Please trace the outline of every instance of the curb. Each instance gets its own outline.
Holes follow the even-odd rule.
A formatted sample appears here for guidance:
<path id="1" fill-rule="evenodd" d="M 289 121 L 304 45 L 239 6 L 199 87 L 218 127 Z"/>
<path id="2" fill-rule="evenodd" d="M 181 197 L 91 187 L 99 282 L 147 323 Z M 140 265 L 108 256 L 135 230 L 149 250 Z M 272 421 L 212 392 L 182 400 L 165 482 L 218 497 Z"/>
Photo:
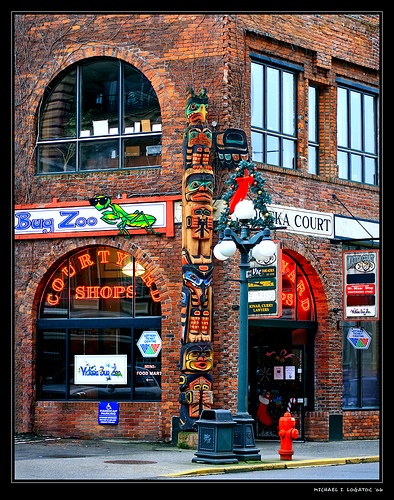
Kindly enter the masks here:
<path id="1" fill-rule="evenodd" d="M 259 463 L 254 463 L 239 465 L 229 464 L 225 466 L 199 469 L 193 469 L 181 472 L 162 475 L 161 477 L 174 477 L 189 476 L 204 475 L 252 471 L 259 470 L 290 469 L 300 467 L 311 467 L 333 465 L 341 465 L 374 462 L 379 462 L 379 455 L 374 456 L 356 457 L 315 459 L 283 462 Z"/>

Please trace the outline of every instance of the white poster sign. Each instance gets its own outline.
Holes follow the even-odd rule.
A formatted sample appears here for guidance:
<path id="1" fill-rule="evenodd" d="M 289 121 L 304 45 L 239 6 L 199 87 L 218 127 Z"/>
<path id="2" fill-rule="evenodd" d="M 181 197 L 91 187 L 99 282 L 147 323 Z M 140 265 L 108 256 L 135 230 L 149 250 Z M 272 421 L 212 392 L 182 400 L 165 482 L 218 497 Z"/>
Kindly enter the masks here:
<path id="1" fill-rule="evenodd" d="M 74 384 L 83 384 L 88 385 L 127 384 L 127 355 L 74 355 Z"/>

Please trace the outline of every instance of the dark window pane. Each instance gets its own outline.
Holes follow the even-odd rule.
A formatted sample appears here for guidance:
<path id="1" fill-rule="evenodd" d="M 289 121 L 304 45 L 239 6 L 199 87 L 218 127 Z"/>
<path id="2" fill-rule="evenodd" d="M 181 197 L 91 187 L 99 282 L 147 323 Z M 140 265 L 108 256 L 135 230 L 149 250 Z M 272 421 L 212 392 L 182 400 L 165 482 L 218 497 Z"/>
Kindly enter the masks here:
<path id="1" fill-rule="evenodd" d="M 134 127 L 135 122 L 140 122 L 148 119 L 152 125 L 161 123 L 160 106 L 155 92 L 149 80 L 140 72 L 134 68 L 129 66 L 125 66 L 124 79 L 124 127 Z M 138 133 L 138 130 L 133 131 Z"/>
<path id="2" fill-rule="evenodd" d="M 81 155 L 81 170 L 93 170 L 114 169 L 118 168 L 119 156 L 119 141 L 115 140 L 110 140 L 108 141 L 83 142 L 80 147 Z"/>
<path id="3" fill-rule="evenodd" d="M 60 173 L 69 172 L 74 172 L 76 169 L 76 143 L 66 142 L 68 143 L 61 143 L 44 145 L 38 146 L 38 173 L 52 173 L 56 172 Z"/>
<path id="4" fill-rule="evenodd" d="M 38 387 L 38 397 L 41 399 L 65 399 L 66 395 L 66 331 L 62 329 L 52 329 L 38 332 L 38 344 L 39 348 L 38 353 L 37 373 Z"/>
<path id="5" fill-rule="evenodd" d="M 41 298 L 39 313 L 40 318 L 68 318 L 68 301 L 69 285 L 68 276 L 70 272 L 69 268 L 68 259 L 59 265 L 57 269 L 48 280 Z"/>
<path id="6" fill-rule="evenodd" d="M 161 136 L 153 135 L 140 135 L 142 136 L 128 138 L 123 141 L 124 151 L 124 164 L 125 168 L 129 168 L 145 166 L 152 166 L 161 165 L 162 152 L 161 143 Z"/>
<path id="7" fill-rule="evenodd" d="M 116 61 L 105 60 L 100 62 L 94 62 L 82 65 L 81 76 L 81 86 L 82 90 L 81 103 L 81 129 L 93 127 L 93 135 L 105 135 L 109 134 L 109 128 L 118 128 L 119 108 L 119 63 Z M 101 128 L 99 133 L 98 126 L 94 127 L 95 122 L 100 122 Z M 105 122 L 107 125 L 106 132 L 103 134 L 103 126 Z"/>
<path id="8" fill-rule="evenodd" d="M 50 95 L 46 98 L 40 123 L 40 139 L 46 139 L 72 137 L 76 137 L 76 70 L 73 69 L 56 85 Z"/>

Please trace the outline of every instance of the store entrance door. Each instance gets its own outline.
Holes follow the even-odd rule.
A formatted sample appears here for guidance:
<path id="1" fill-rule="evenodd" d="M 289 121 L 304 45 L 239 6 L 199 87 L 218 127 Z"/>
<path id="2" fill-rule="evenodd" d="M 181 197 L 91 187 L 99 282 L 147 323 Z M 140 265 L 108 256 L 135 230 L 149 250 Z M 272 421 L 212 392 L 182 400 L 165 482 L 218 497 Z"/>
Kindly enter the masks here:
<path id="1" fill-rule="evenodd" d="M 251 350 L 250 366 L 253 367 L 250 374 L 250 411 L 255 421 L 255 438 L 262 440 L 279 440 L 278 432 L 279 418 L 283 416 L 285 412 L 290 412 L 291 416 L 295 418 L 295 426 L 299 432 L 298 441 L 304 441 L 304 414 L 305 384 L 304 371 L 305 359 L 304 345 L 298 346 L 283 344 L 272 346 L 254 346 Z"/>

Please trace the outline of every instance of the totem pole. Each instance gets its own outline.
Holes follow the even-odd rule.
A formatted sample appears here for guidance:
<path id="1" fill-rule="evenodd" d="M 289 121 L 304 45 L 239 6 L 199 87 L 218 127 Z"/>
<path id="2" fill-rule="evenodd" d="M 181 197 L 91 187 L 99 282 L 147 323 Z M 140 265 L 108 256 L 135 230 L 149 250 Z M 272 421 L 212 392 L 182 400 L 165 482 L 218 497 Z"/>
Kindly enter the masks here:
<path id="1" fill-rule="evenodd" d="M 209 163 L 212 144 L 212 132 L 207 126 L 208 95 L 203 87 L 196 95 L 191 87 L 186 102 L 185 115 L 188 123 L 183 137 L 184 170 L 182 192 L 182 280 L 181 338 L 180 371 L 180 426 L 182 430 L 197 430 L 196 422 L 199 418 L 202 410 L 211 408 L 213 403 L 212 380 L 213 357 L 212 342 L 212 292 L 211 283 L 213 270 L 212 253 L 213 211 L 212 201 L 214 182 L 213 170 Z"/>

